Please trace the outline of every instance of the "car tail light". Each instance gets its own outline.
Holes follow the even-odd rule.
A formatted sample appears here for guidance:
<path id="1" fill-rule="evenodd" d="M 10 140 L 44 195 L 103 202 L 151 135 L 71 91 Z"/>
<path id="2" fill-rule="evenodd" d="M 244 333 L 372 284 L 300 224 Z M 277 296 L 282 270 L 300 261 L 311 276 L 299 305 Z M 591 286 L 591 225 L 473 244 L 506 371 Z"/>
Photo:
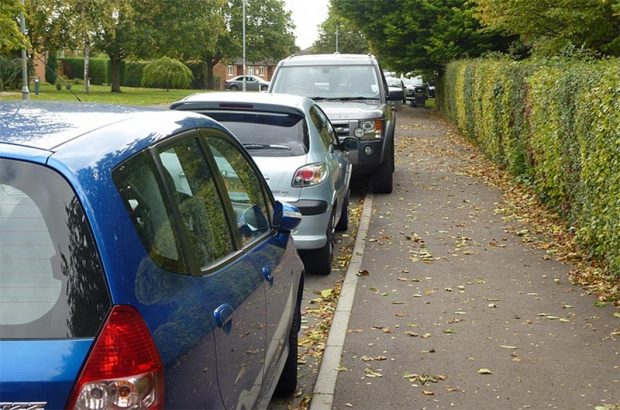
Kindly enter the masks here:
<path id="1" fill-rule="evenodd" d="M 83 410 L 98 409 L 162 409 L 164 401 L 164 371 L 159 353 L 150 332 L 138 311 L 131 306 L 118 305 L 113 307 L 91 351 L 71 394 L 67 408 Z"/>
<path id="2" fill-rule="evenodd" d="M 305 187 L 319 184 L 325 180 L 327 176 L 328 171 L 324 163 L 314 163 L 316 164 L 311 164 L 301 167 L 295 172 L 292 183 L 292 187 Z"/>

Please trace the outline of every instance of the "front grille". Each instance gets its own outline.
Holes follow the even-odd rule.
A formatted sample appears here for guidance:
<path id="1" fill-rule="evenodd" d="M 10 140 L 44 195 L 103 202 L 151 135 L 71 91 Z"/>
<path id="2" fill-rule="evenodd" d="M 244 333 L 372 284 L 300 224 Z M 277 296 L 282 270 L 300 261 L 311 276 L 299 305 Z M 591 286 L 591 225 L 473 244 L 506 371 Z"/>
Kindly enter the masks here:
<path id="1" fill-rule="evenodd" d="M 353 136 L 353 132 L 356 126 L 357 121 L 331 121 L 337 136 L 340 138 L 348 137 L 349 136 Z"/>

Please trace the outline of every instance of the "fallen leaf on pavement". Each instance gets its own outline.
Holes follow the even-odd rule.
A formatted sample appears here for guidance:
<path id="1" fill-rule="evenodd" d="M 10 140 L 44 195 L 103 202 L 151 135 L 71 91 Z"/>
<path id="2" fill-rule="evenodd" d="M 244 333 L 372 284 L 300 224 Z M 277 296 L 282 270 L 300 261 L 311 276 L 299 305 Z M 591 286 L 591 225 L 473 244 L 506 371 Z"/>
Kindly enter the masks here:
<path id="1" fill-rule="evenodd" d="M 486 368 L 482 368 L 478 370 L 478 374 L 485 375 L 491 375 L 492 373 L 490 369 Z"/>

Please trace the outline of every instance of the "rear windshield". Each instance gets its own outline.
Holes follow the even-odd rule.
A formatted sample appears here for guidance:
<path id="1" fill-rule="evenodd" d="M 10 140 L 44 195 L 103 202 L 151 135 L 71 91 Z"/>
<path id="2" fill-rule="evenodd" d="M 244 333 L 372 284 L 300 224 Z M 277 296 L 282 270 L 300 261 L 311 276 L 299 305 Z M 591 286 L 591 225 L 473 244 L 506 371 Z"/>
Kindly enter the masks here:
<path id="1" fill-rule="evenodd" d="M 276 78 L 272 92 L 293 94 L 305 96 L 316 100 L 325 99 L 380 99 L 380 90 L 377 75 L 372 65 L 325 65 L 321 66 L 282 66 Z"/>
<path id="2" fill-rule="evenodd" d="M 227 126 L 242 143 L 252 156 L 273 156 L 280 157 L 305 155 L 308 151 L 309 144 L 307 131 L 304 119 L 301 115 L 257 112 L 250 113 L 246 112 L 227 112 L 215 111 L 206 114 Z"/>
<path id="3" fill-rule="evenodd" d="M 93 240 L 89 226 L 80 203 L 66 181 L 55 172 L 44 166 L 0 158 L 0 339 L 78 338 L 95 336 L 98 329 L 110 307 L 110 301 L 98 253 Z"/>

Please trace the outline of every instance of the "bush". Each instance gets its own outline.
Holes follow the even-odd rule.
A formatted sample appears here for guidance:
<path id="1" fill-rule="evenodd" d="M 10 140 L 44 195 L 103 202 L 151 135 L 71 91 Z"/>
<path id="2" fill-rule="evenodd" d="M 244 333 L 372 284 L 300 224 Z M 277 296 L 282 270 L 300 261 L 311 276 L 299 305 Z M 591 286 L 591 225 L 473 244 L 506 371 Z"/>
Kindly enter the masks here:
<path id="1" fill-rule="evenodd" d="M 531 184 L 543 202 L 558 211 L 570 225 L 577 227 L 577 238 L 592 256 L 605 258 L 614 272 L 620 277 L 620 160 L 620 60 L 589 61 L 565 59 L 515 62 L 499 58 L 457 61 L 449 64 L 441 83 L 439 101 L 442 112 L 479 145 L 485 154 L 505 167 L 520 180 Z"/>
<path id="2" fill-rule="evenodd" d="M 203 61 L 190 61 L 185 63 L 191 71 L 194 79 L 192 83 L 192 89 L 207 89 L 206 78 L 206 63 Z"/>
<path id="3" fill-rule="evenodd" d="M 18 58 L 12 58 L 8 56 L 4 56 L 0 55 L 0 91 L 4 91 L 8 87 L 12 88 L 16 88 L 16 82 L 21 69 L 21 60 Z"/>
<path id="4" fill-rule="evenodd" d="M 58 63 L 56 51 L 51 50 L 48 55 L 47 64 L 45 68 L 45 80 L 50 84 L 56 84 L 57 75 Z"/>
<path id="5" fill-rule="evenodd" d="M 133 87 L 137 87 L 141 86 L 142 79 L 143 73 L 145 66 L 149 63 L 138 61 L 127 61 L 124 66 L 123 72 L 121 84 L 127 86 Z"/>
<path id="6" fill-rule="evenodd" d="M 180 61 L 166 57 L 162 57 L 149 63 L 144 69 L 142 81 L 142 85 L 146 87 L 163 88 L 167 90 L 171 88 L 180 89 L 189 87 L 193 79 L 193 76 L 190 69 Z"/>

